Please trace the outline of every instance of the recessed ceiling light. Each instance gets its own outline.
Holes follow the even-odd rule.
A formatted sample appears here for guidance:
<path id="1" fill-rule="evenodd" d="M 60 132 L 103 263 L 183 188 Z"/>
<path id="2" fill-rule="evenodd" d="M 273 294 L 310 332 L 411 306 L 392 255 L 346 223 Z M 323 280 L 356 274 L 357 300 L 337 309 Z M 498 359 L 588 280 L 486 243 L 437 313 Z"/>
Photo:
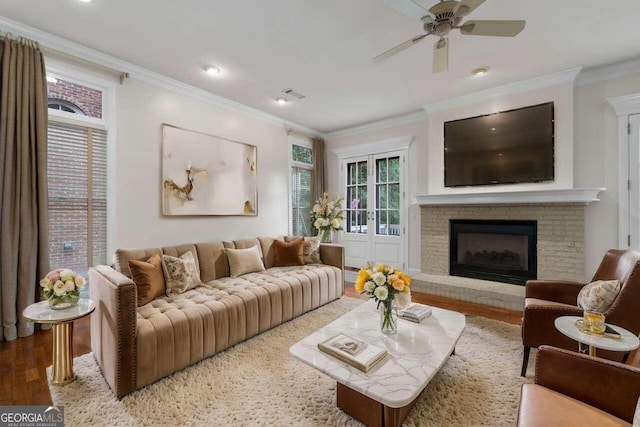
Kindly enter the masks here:
<path id="1" fill-rule="evenodd" d="M 89 3 L 93 0 L 79 0 L 80 2 Z"/>
<path id="2" fill-rule="evenodd" d="M 495 131 L 496 129 L 497 128 L 493 127 L 492 126 L 491 131 Z"/>
<path id="3" fill-rule="evenodd" d="M 487 66 L 484 66 L 473 69 L 471 72 L 471 74 L 478 76 L 486 74 L 489 70 L 491 68 Z"/>
<path id="4" fill-rule="evenodd" d="M 46 81 L 50 83 L 54 84 L 58 83 L 58 80 L 55 78 L 51 76 L 46 76 Z"/>
<path id="5" fill-rule="evenodd" d="M 288 101 L 287 99 L 282 97 L 279 97 L 275 100 L 278 104 L 283 105 L 284 105 L 288 103 Z"/>
<path id="6" fill-rule="evenodd" d="M 213 76 L 219 75 L 221 73 L 221 69 L 219 67 L 213 66 L 208 66 L 204 68 L 204 69 L 207 74 Z"/>

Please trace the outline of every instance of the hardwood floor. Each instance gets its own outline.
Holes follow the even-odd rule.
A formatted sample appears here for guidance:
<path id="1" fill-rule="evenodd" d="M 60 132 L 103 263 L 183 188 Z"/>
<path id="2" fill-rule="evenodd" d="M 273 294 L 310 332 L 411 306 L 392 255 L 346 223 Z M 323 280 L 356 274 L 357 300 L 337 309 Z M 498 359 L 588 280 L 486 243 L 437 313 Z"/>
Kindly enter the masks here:
<path id="1" fill-rule="evenodd" d="M 52 403 L 47 382 L 46 368 L 51 365 L 52 355 L 52 335 L 50 331 L 37 331 L 34 335 L 7 342 L 0 342 L 0 405 L 48 405 Z M 465 314 L 484 317 L 519 325 L 522 316 L 521 312 L 503 309 L 432 295 L 413 293 L 412 297 L 413 301 L 460 312 Z M 74 334 L 73 347 L 74 357 L 90 352 L 90 321 L 89 316 L 75 321 L 74 326 Z M 345 295 L 354 298 L 366 299 L 366 296 L 356 293 L 352 285 L 347 283 Z M 638 366 L 640 355 L 630 358 L 633 365 Z"/>

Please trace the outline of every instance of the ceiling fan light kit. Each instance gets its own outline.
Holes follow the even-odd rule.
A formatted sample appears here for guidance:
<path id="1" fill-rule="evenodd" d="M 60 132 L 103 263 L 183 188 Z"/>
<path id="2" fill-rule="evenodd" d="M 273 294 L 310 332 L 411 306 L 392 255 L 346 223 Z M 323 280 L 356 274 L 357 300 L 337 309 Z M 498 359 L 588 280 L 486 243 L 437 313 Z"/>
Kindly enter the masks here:
<path id="1" fill-rule="evenodd" d="M 447 37 L 452 30 L 457 29 L 464 35 L 512 37 L 516 36 L 524 29 L 526 22 L 522 20 L 473 20 L 462 23 L 463 18 L 472 12 L 486 0 L 442 0 L 430 8 L 421 19 L 425 34 L 417 36 L 388 50 L 373 58 L 373 62 L 380 62 L 412 46 L 432 34 L 439 38 L 434 47 L 433 72 L 437 73 L 448 70 L 448 49 L 449 45 Z M 424 7 L 415 0 L 407 0 L 420 8 Z"/>

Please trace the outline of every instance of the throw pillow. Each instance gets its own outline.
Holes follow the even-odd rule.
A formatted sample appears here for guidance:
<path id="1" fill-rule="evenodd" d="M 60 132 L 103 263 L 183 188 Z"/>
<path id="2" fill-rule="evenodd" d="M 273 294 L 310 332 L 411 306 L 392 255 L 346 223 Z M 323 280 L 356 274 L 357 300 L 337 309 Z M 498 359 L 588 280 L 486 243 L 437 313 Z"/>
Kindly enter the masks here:
<path id="1" fill-rule="evenodd" d="M 200 279 L 193 255 L 191 251 L 187 251 L 178 258 L 167 255 L 162 255 L 162 262 L 166 285 L 166 292 L 167 296 L 174 296 L 186 292 L 186 291 L 203 285 Z"/>
<path id="2" fill-rule="evenodd" d="M 321 264 L 322 262 L 320 256 L 320 250 L 321 236 L 316 236 L 314 237 L 304 237 L 304 241 L 303 250 L 304 260 L 305 264 Z M 284 238 L 287 242 L 295 240 L 302 237 L 288 236 Z"/>
<path id="3" fill-rule="evenodd" d="M 145 261 L 133 260 L 129 260 L 128 264 L 135 284 L 137 289 L 137 306 L 139 307 L 149 303 L 149 302 L 165 293 L 165 283 L 160 255 L 155 254 Z"/>
<path id="4" fill-rule="evenodd" d="M 595 311 L 603 313 L 609 309 L 613 303 L 620 290 L 620 284 L 618 280 L 601 281 L 603 280 L 590 283 L 583 287 L 578 294 L 577 301 L 578 306 L 589 311 Z"/>
<path id="5" fill-rule="evenodd" d="M 292 241 L 286 242 L 276 240 L 274 243 L 275 255 L 274 266 L 287 266 L 304 265 L 304 252 L 303 254 L 304 239 L 300 238 Z"/>
<path id="6" fill-rule="evenodd" d="M 227 256 L 229 263 L 231 277 L 237 277 L 244 274 L 266 270 L 263 264 L 260 251 L 257 245 L 246 249 L 237 249 L 225 248 L 224 250 Z"/>

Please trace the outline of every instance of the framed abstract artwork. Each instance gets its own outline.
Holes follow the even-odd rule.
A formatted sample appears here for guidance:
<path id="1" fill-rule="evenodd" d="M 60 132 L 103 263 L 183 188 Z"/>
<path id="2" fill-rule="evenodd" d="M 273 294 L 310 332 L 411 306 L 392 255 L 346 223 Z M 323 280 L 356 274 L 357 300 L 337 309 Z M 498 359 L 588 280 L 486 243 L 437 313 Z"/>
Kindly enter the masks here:
<path id="1" fill-rule="evenodd" d="M 253 145 L 176 127 L 168 124 L 162 124 L 162 213 L 166 216 L 229 215 L 256 216 L 258 203 L 257 182 L 257 147 Z"/>

